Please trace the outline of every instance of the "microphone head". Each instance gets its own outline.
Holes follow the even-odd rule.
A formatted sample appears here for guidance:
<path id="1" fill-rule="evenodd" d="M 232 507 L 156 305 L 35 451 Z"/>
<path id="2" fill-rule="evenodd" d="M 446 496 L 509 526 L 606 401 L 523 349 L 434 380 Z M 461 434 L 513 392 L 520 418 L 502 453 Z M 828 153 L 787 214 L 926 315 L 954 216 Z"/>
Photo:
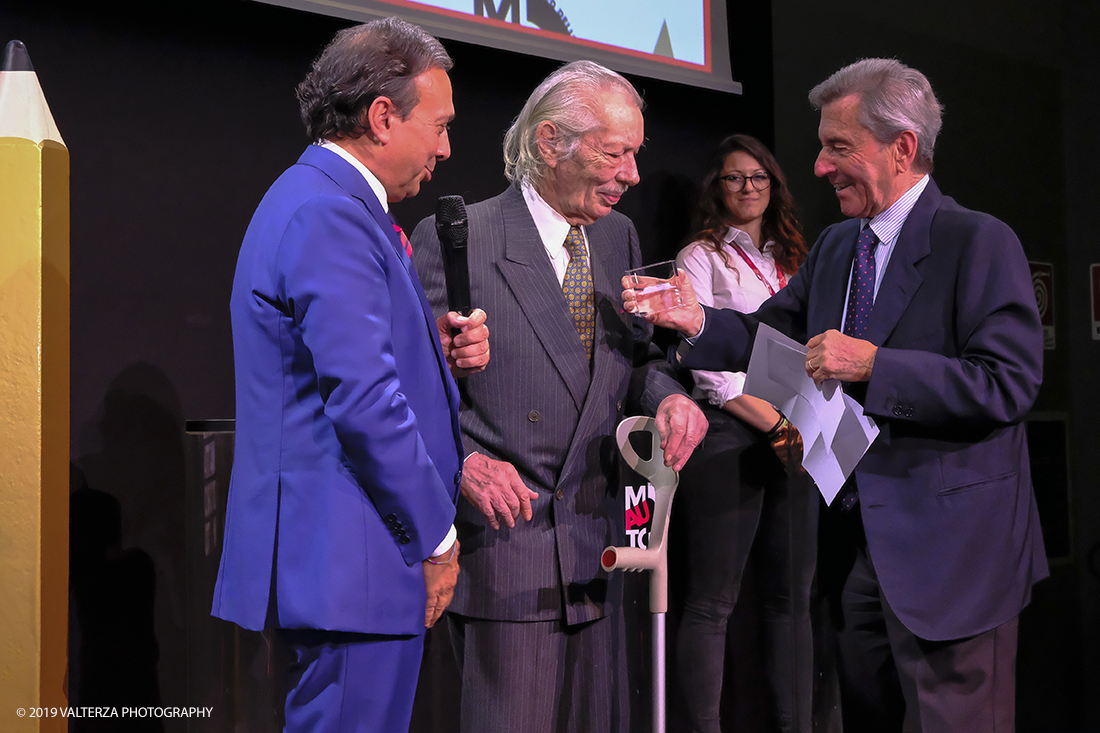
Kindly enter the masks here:
<path id="1" fill-rule="evenodd" d="M 457 195 L 439 197 L 436 209 L 436 221 L 437 233 L 441 241 L 465 244 L 468 232 L 468 225 L 465 205 L 462 197 Z"/>

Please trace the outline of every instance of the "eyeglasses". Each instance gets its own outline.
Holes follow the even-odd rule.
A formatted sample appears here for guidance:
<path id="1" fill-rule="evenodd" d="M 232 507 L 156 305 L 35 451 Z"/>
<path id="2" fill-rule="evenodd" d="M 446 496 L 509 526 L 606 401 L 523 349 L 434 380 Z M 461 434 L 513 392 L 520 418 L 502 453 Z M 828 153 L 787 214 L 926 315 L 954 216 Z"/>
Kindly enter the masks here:
<path id="1" fill-rule="evenodd" d="M 758 172 L 749 177 L 735 174 L 720 177 L 728 191 L 734 193 L 742 191 L 747 182 L 751 181 L 753 187 L 756 191 L 767 189 L 770 185 L 771 180 L 769 175 L 765 172 Z"/>

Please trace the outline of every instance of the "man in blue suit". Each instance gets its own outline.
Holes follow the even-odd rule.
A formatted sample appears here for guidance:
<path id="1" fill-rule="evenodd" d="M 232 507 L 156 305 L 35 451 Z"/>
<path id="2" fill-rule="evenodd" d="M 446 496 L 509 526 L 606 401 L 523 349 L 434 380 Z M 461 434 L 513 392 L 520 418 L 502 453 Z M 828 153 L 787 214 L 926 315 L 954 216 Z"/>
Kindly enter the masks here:
<path id="1" fill-rule="evenodd" d="M 290 651 L 286 730 L 391 732 L 408 729 L 426 628 L 434 624 L 451 599 L 458 572 L 458 545 L 452 525 L 463 457 L 453 370 L 460 375 L 484 368 L 489 355 L 483 314 L 433 316 L 411 261 L 406 238 L 388 214 L 388 204 L 416 194 L 437 163 L 449 157 L 448 125 L 454 115 L 448 71 L 452 62 L 440 44 L 417 27 L 392 17 L 340 31 L 297 90 L 311 146 L 270 188 L 255 213 L 242 245 L 231 300 L 237 399 L 235 458 L 213 614 L 249 629 L 276 629 Z"/>
<path id="2" fill-rule="evenodd" d="M 765 322 L 807 344 L 806 371 L 818 382 L 839 379 L 881 429 L 844 490 L 823 515 L 820 568 L 823 584 L 833 593 L 845 733 L 905 731 L 1003 732 L 1013 730 L 1018 614 L 1029 601 L 1032 585 L 1048 573 L 1030 475 L 1024 420 L 1037 395 L 1042 377 L 1042 334 L 1025 254 L 1010 227 L 988 215 L 966 209 L 941 193 L 929 174 L 942 111 L 925 76 L 894 60 L 867 59 L 842 69 L 812 91 L 809 99 L 821 112 L 816 173 L 831 183 L 848 221 L 826 228 L 791 284 L 751 315 L 701 308 L 672 311 L 650 320 L 681 330 L 694 343 L 681 365 L 709 369 L 745 368 L 758 322 Z"/>

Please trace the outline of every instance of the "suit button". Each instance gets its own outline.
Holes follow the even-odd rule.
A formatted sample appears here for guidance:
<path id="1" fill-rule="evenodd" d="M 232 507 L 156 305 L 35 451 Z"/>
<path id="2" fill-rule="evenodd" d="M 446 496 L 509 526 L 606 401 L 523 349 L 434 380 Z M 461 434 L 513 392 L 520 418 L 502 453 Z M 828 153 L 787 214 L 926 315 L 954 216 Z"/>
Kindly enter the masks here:
<path id="1" fill-rule="evenodd" d="M 616 406 L 617 411 L 621 412 L 623 408 L 623 404 L 621 400 L 617 401 Z"/>
<path id="2" fill-rule="evenodd" d="M 396 515 L 391 513 L 392 514 L 387 515 L 383 520 L 385 524 L 389 525 L 394 523 L 397 519 Z"/>
<path id="3" fill-rule="evenodd" d="M 563 500 L 564 498 L 564 491 L 560 489 L 555 492 L 555 498 L 559 500 Z"/>
<path id="4" fill-rule="evenodd" d="M 455 473 L 454 478 L 454 482 L 455 486 L 459 486 L 461 484 L 462 474 L 462 470 L 460 469 Z"/>
<path id="5" fill-rule="evenodd" d="M 397 543 L 404 545 L 411 543 L 411 539 L 407 536 L 402 536 L 397 539 Z"/>
<path id="6" fill-rule="evenodd" d="M 896 416 L 900 416 L 904 413 L 900 405 L 896 405 L 893 409 L 893 414 Z"/>
<path id="7" fill-rule="evenodd" d="M 528 420 L 531 422 L 538 422 L 540 418 L 540 414 L 537 410 L 533 410 L 528 413 Z"/>
<path id="8" fill-rule="evenodd" d="M 914 413 L 913 407 L 912 409 L 911 407 L 906 410 L 905 415 L 907 417 L 913 417 Z"/>

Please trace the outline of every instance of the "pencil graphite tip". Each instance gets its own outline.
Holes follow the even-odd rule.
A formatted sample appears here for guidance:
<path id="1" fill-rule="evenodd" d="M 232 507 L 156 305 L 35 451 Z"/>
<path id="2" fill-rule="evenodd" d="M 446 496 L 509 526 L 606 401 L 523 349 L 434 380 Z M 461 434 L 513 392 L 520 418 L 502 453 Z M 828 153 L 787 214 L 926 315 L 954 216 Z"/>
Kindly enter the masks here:
<path id="1" fill-rule="evenodd" d="M 14 40 L 6 44 L 0 68 L 0 137 L 25 138 L 41 144 L 45 139 L 64 144 L 45 99 L 37 76 L 30 62 L 26 47 L 22 41 Z"/>
<path id="2" fill-rule="evenodd" d="M 28 52 L 24 43 L 18 40 L 12 40 L 6 45 L 3 58 L 3 63 L 0 67 L 0 71 L 33 71 Z"/>

